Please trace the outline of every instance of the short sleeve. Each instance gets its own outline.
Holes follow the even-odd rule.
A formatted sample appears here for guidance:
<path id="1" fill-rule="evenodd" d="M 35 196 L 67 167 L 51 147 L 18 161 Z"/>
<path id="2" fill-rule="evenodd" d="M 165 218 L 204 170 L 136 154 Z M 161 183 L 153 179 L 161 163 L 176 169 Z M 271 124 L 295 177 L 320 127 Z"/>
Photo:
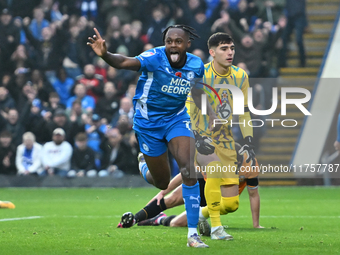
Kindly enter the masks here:
<path id="1" fill-rule="evenodd" d="M 193 74 L 195 75 L 193 80 L 191 80 L 191 86 L 194 88 L 200 89 L 203 88 L 202 77 L 203 79 L 204 72 L 205 70 L 203 62 L 201 60 L 201 65 L 199 69 L 197 69 L 197 71 Z"/>
<path id="2" fill-rule="evenodd" d="M 146 51 L 135 57 L 135 58 L 139 60 L 141 64 L 141 69 L 140 67 L 139 72 L 152 72 L 158 69 L 158 68 L 161 64 L 161 57 L 160 53 L 155 50 L 157 49 L 151 49 L 147 51 Z"/>

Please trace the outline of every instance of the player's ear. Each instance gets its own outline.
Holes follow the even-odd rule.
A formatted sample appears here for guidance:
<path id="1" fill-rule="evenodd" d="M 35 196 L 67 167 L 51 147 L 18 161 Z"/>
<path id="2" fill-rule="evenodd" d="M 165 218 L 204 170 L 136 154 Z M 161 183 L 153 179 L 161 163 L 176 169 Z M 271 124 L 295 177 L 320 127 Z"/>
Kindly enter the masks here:
<path id="1" fill-rule="evenodd" d="M 209 50 L 209 54 L 213 57 L 215 57 L 215 52 L 212 48 L 210 49 Z"/>
<path id="2" fill-rule="evenodd" d="M 187 44 L 187 48 L 190 48 L 191 44 L 191 40 L 188 40 Z"/>

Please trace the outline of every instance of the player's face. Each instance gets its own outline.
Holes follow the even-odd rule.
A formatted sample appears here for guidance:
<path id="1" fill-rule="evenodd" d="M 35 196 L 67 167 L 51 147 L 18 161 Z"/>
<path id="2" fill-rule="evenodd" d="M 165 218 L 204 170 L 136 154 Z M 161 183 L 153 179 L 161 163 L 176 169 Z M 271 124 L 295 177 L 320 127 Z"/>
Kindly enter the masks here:
<path id="1" fill-rule="evenodd" d="M 215 64 L 217 64 L 224 68 L 226 68 L 231 67 L 235 52 L 235 47 L 234 43 L 229 43 L 231 44 L 220 44 L 218 47 L 210 49 L 209 52 L 212 57 L 213 57 Z"/>
<path id="2" fill-rule="evenodd" d="M 176 28 L 171 28 L 167 33 L 165 39 L 165 48 L 168 59 L 171 65 L 172 66 L 176 68 L 176 67 L 180 67 L 184 65 L 186 60 L 186 52 L 188 48 L 189 48 L 191 43 L 187 35 L 182 29 Z"/>

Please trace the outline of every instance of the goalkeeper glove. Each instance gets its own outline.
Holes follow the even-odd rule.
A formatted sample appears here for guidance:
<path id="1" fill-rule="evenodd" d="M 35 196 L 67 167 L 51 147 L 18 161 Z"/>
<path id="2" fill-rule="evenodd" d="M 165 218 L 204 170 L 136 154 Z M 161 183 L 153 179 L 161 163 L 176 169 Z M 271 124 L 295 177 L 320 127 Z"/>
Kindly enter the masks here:
<path id="1" fill-rule="evenodd" d="M 238 152 L 241 155 L 245 156 L 246 155 L 242 155 L 246 153 L 247 157 L 246 159 L 246 163 L 249 163 L 251 160 L 251 165 L 254 166 L 255 166 L 256 162 L 255 161 L 255 155 L 254 148 L 255 148 L 252 142 L 252 137 L 250 136 L 248 136 L 244 138 L 245 142 L 245 143 Z"/>
<path id="2" fill-rule="evenodd" d="M 193 132 L 195 136 L 195 145 L 198 152 L 203 155 L 209 155 L 213 153 L 214 153 L 215 148 L 212 144 L 211 146 L 212 140 L 212 139 L 206 136 L 201 136 L 195 129 Z"/>

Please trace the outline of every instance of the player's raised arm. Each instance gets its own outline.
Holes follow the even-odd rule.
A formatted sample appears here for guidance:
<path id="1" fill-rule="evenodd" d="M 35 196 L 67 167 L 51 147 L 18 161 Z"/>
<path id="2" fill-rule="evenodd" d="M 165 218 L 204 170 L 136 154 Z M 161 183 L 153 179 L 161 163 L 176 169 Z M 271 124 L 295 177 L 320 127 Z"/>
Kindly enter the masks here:
<path id="1" fill-rule="evenodd" d="M 94 52 L 111 66 L 118 69 L 126 69 L 130 70 L 137 71 L 139 70 L 141 66 L 140 61 L 135 58 L 128 57 L 118 54 L 113 54 L 107 51 L 107 47 L 104 38 L 103 40 L 100 34 L 96 28 L 94 28 L 95 34 L 93 37 L 88 37 L 88 40 L 87 45 L 88 45 L 92 48 Z"/>

